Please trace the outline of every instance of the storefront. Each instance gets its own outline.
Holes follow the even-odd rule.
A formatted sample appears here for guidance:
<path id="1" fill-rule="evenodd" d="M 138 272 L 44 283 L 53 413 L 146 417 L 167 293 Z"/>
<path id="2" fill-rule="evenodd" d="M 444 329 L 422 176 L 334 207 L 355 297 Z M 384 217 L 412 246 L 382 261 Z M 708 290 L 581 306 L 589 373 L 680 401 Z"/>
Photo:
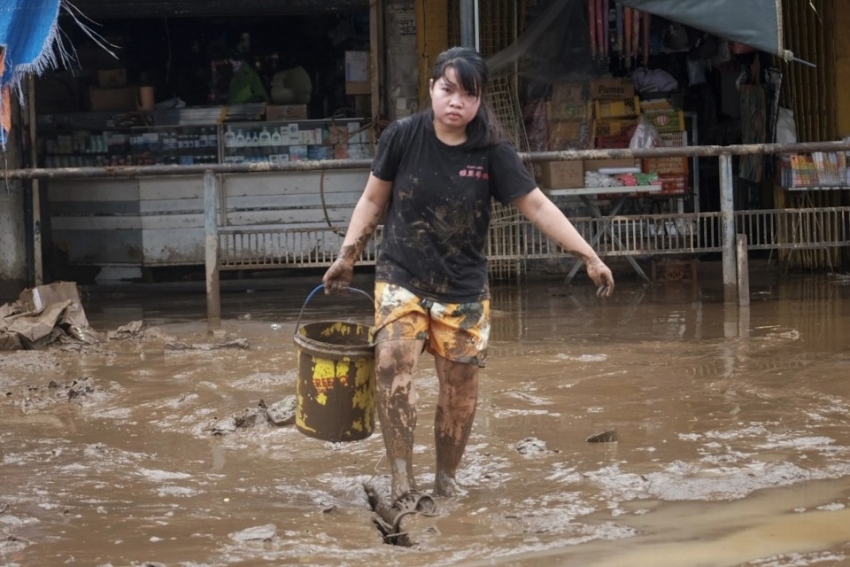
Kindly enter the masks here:
<path id="1" fill-rule="evenodd" d="M 79 51 L 83 70 L 69 86 L 61 74 L 38 81 L 42 165 L 234 163 L 371 156 L 378 121 L 415 110 L 413 91 L 427 82 L 429 63 L 442 48 L 459 43 L 458 0 L 425 3 L 385 2 L 380 20 L 387 40 L 386 71 L 418 75 L 417 86 L 397 92 L 402 81 L 384 75 L 381 80 L 389 112 L 376 113 L 376 78 L 367 73 L 375 68 L 375 8 L 352 2 L 211 2 L 206 12 L 196 0 L 103 3 L 89 0 L 80 5 L 104 21 L 103 36 L 122 47 L 118 62 L 96 46 Z M 662 146 L 773 142 L 781 104 L 799 107 L 808 66 L 778 58 L 785 51 L 781 43 L 759 49 L 682 23 L 676 13 L 666 17 L 637 10 L 633 1 L 559 0 L 531 3 L 518 0 L 478 2 L 478 44 L 492 68 L 491 104 L 521 151 L 629 147 L 637 124 L 649 124 Z M 66 254 L 68 263 L 139 268 L 203 263 L 203 226 L 200 178 L 163 178 L 104 182 L 49 183 L 49 232 L 53 250 Z M 538 180 L 570 214 L 581 214 L 579 199 L 561 198 L 572 190 L 624 185 L 636 188 L 623 213 L 718 211 L 717 160 L 677 159 L 549 164 L 537 170 Z M 363 169 L 319 174 L 291 173 L 226 175 L 221 178 L 223 225 L 288 228 L 345 225 L 367 175 Z M 770 208 L 775 179 L 781 176 L 773 159 L 747 158 L 735 162 L 735 209 Z M 266 100 L 246 86 L 248 100 L 230 101 L 234 54 L 259 73 Z M 788 46 L 803 60 L 813 60 L 814 47 L 799 42 Z M 310 85 L 310 98 L 300 100 L 299 89 L 306 74 Z M 834 36 L 827 34 L 819 53 L 829 55 Z M 132 6 L 141 6 L 152 17 L 140 17 Z M 102 104 L 122 104 L 119 108 L 93 110 Z M 782 26 L 773 20 L 767 27 L 781 33 Z M 656 0 L 643 6 L 676 3 Z M 816 60 L 822 70 L 831 62 Z M 278 12 L 284 3 L 292 13 Z"/>
<path id="2" fill-rule="evenodd" d="M 102 39 L 91 39 L 75 25 L 61 25 L 74 49 L 78 67 L 44 74 L 35 82 L 39 165 L 46 168 L 139 165 L 184 165 L 368 158 L 373 152 L 370 10 L 367 2 L 200 2 L 190 1 L 107 2 L 84 0 L 75 5 L 99 24 L 90 26 Z M 156 178 L 72 181 L 50 180 L 43 189 L 47 204 L 43 218 L 46 265 L 86 265 L 125 268 L 122 277 L 137 278 L 145 267 L 204 264 L 202 186 L 200 175 Z M 255 225 L 286 223 L 293 227 L 348 220 L 346 215 L 365 183 L 366 172 L 361 169 L 317 173 L 279 172 L 265 176 L 221 175 L 221 202 L 226 206 L 223 220 Z"/>

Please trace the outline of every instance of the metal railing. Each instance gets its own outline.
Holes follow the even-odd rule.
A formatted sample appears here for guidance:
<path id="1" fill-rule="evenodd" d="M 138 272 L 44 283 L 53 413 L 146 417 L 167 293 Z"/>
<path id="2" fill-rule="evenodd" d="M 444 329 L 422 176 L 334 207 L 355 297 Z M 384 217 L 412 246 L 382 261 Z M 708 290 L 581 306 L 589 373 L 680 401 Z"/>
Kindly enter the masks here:
<path id="1" fill-rule="evenodd" d="M 602 257 L 647 256 L 716 253 L 722 252 L 722 238 L 719 212 L 702 213 L 669 213 L 621 216 L 608 219 L 585 217 L 571 218 L 572 223 L 586 240 L 590 241 L 598 234 L 602 234 L 593 246 Z M 325 227 L 305 229 L 250 229 L 235 227 L 219 227 L 219 265 L 222 270 L 240 270 L 282 268 L 326 267 L 332 264 L 342 243 L 345 227 Z M 850 246 L 850 206 L 829 208 L 779 209 L 735 212 L 735 233 L 748 235 L 748 250 L 782 250 L 813 249 Z M 517 219 L 491 225 L 486 254 L 491 261 L 521 261 L 551 258 L 565 253 L 526 219 Z M 358 263 L 368 265 L 375 264 L 380 236 L 380 228 Z"/>
<path id="2" fill-rule="evenodd" d="M 819 142 L 814 143 L 670 147 L 642 149 L 575 150 L 521 154 L 524 160 L 532 162 L 626 158 L 691 157 L 718 157 L 720 177 L 720 211 L 715 213 L 637 215 L 607 218 L 574 218 L 574 222 L 585 238 L 590 237 L 601 255 L 629 257 L 643 255 L 718 252 L 722 253 L 724 297 L 728 303 L 737 299 L 736 235 L 739 230 L 749 237 L 748 249 L 797 249 L 848 246 L 849 207 L 836 207 L 759 211 L 733 211 L 732 155 L 752 155 L 850 151 L 850 142 Z M 219 270 L 259 267 L 330 265 L 341 241 L 342 228 L 285 230 L 219 226 L 217 174 L 289 171 L 311 171 L 369 168 L 370 160 L 328 160 L 278 163 L 211 164 L 183 166 L 138 166 L 8 170 L 4 179 L 40 180 L 45 179 L 125 178 L 204 174 L 205 255 L 208 321 L 211 329 L 220 326 Z M 492 231 L 501 232 L 498 238 L 490 238 L 489 251 L 493 261 L 542 258 L 561 252 L 525 219 L 494 223 Z M 38 193 L 33 191 L 33 224 L 40 227 Z M 375 262 L 375 244 L 365 254 L 364 263 Z"/>

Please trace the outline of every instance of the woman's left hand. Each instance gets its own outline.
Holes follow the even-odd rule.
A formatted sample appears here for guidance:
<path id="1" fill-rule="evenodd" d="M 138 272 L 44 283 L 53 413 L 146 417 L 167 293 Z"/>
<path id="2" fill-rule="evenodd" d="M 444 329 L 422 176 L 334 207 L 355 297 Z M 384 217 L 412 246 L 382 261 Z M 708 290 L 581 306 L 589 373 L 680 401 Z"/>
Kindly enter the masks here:
<path id="1" fill-rule="evenodd" d="M 604 262 L 597 256 L 588 260 L 586 267 L 587 273 L 590 278 L 598 288 L 597 292 L 597 296 L 602 297 L 610 297 L 613 293 L 615 284 L 612 272 Z"/>

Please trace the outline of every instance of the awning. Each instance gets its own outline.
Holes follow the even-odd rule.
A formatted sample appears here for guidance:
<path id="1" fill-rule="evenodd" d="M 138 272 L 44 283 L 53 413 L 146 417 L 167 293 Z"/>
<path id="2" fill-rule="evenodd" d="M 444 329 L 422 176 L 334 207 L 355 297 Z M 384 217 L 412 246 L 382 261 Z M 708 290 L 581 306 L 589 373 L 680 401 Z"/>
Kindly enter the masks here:
<path id="1" fill-rule="evenodd" d="M 781 0 L 619 0 L 620 3 L 691 27 L 789 60 L 793 59 L 793 54 L 785 49 L 783 41 L 782 6 Z"/>
<path id="2" fill-rule="evenodd" d="M 580 80 L 600 73 L 600 61 L 591 54 L 588 30 L 588 0 L 553 0 L 552 4 L 538 14 L 518 39 L 510 46 L 488 58 L 488 66 L 493 75 L 511 71 L 511 66 L 520 62 L 520 74 L 528 78 L 545 82 Z M 793 54 L 784 48 L 781 0 L 620 0 L 622 4 L 693 28 L 718 37 L 743 44 L 788 60 L 794 59 Z"/>

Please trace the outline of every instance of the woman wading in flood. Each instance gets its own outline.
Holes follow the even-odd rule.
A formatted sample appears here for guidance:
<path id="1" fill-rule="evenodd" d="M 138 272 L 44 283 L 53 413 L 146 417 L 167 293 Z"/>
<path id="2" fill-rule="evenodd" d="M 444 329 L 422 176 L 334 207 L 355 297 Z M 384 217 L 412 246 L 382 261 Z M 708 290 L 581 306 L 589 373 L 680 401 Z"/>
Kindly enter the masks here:
<path id="1" fill-rule="evenodd" d="M 483 100 L 488 79 L 485 61 L 474 49 L 456 47 L 443 52 L 437 59 L 430 84 L 431 109 L 393 122 L 381 135 L 366 187 L 356 206 L 339 255 L 322 279 L 327 293 L 341 292 L 350 284 L 356 262 L 385 212 L 386 218 L 375 273 L 376 314 L 374 332 L 379 417 L 391 473 L 391 496 L 394 501 L 416 492 L 412 464 L 417 399 L 411 375 L 423 349 L 433 354 L 440 386 L 435 419 L 436 466 L 434 494 L 448 497 L 462 493 L 456 482 L 456 472 L 468 440 L 476 408 L 479 370 L 485 363 L 490 324 L 490 308 L 485 247 L 493 200 L 512 205 L 559 246 L 583 260 L 588 275 L 606 297 L 615 289 L 612 273 L 559 209 L 539 189 Z"/>

